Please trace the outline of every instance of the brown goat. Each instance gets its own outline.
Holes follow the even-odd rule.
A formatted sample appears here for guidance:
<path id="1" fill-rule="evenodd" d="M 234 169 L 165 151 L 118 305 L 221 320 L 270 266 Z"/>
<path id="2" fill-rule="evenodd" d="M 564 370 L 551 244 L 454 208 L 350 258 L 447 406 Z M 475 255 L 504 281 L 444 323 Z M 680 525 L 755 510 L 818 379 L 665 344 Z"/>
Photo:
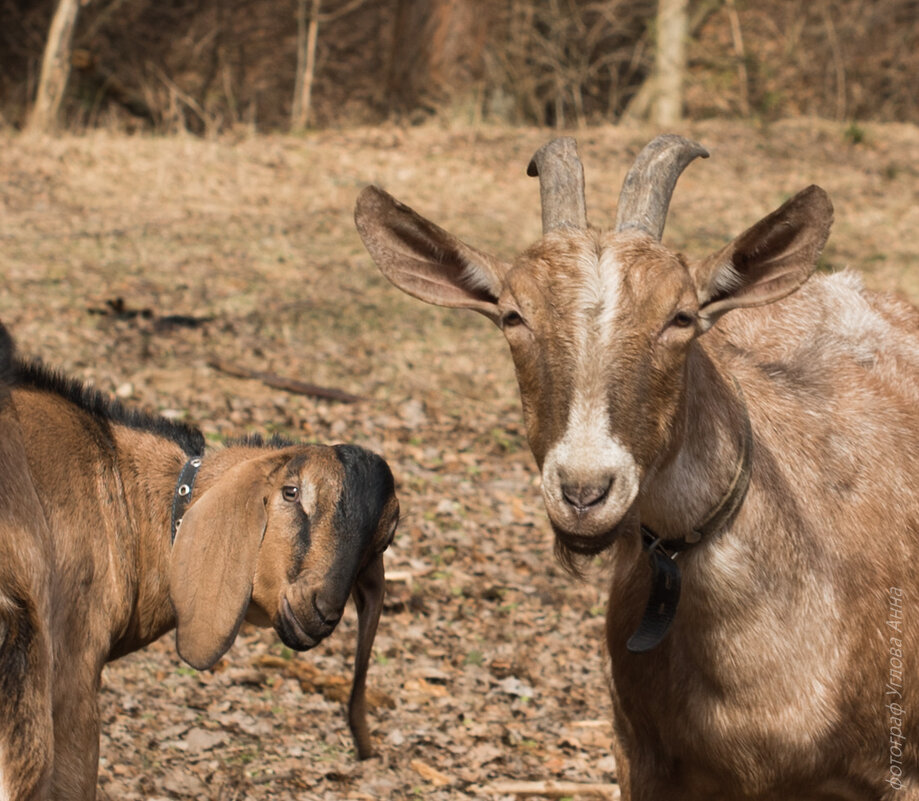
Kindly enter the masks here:
<path id="1" fill-rule="evenodd" d="M 832 206 L 820 188 L 808 187 L 716 253 L 691 261 L 659 243 L 676 178 L 704 149 L 680 137 L 663 136 L 644 149 L 624 182 L 615 230 L 600 231 L 587 225 L 583 178 L 573 139 L 555 140 L 537 153 L 529 171 L 541 179 L 544 237 L 510 263 L 473 249 L 373 186 L 357 202 L 356 226 L 381 271 L 403 291 L 433 304 L 477 310 L 502 328 L 514 358 L 529 442 L 542 473 L 542 491 L 561 557 L 576 566 L 579 555 L 608 550 L 612 574 L 607 623 L 617 762 L 624 800 L 641 801 L 919 798 L 919 361 L 919 312 L 902 299 L 867 291 L 853 273 L 812 276 L 832 223 Z"/>
<path id="2" fill-rule="evenodd" d="M 284 644 L 303 652 L 333 632 L 350 594 L 357 604 L 359 633 L 348 719 L 360 758 L 371 755 L 365 705 L 365 683 L 371 648 L 381 612 L 384 582 L 382 553 L 391 541 L 399 518 L 392 474 L 381 457 L 355 446 L 292 445 L 279 441 L 248 440 L 205 455 L 203 436 L 193 427 L 129 410 L 78 383 L 12 357 L 12 343 L 0 325 L 0 799 L 91 799 L 95 797 L 99 731 L 97 696 L 104 664 L 148 644 L 175 626 L 178 652 L 199 670 L 213 665 L 232 643 L 243 620 L 274 627 Z"/>

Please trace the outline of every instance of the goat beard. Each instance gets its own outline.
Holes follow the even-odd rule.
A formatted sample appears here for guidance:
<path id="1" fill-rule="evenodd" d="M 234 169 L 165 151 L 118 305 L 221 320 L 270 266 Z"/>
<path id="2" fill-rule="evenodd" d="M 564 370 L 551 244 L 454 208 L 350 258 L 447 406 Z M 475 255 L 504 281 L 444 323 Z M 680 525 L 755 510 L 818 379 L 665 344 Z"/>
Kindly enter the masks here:
<path id="1" fill-rule="evenodd" d="M 637 504 L 633 504 L 620 521 L 608 530 L 596 535 L 581 535 L 564 530 L 550 520 L 555 536 L 555 555 L 560 564 L 570 573 L 578 578 L 583 578 L 585 568 L 593 558 L 607 551 L 622 537 L 638 531 L 638 521 Z"/>

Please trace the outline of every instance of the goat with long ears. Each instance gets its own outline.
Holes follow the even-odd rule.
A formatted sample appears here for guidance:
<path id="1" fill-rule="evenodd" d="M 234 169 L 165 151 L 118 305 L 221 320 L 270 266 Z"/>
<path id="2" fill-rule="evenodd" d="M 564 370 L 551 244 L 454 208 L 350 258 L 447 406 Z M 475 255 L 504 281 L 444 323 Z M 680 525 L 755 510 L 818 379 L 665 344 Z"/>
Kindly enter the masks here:
<path id="1" fill-rule="evenodd" d="M 541 472 L 543 497 L 562 560 L 576 568 L 582 557 L 608 550 L 611 576 L 607 626 L 617 763 L 624 800 L 645 801 L 919 798 L 919 672 L 919 625 L 906 625 L 908 600 L 919 596 L 919 310 L 893 295 L 867 291 L 853 272 L 813 276 L 834 215 L 826 191 L 808 186 L 713 254 L 693 261 L 660 243 L 676 179 L 706 149 L 678 135 L 655 138 L 638 156 L 623 184 L 615 228 L 602 230 L 588 226 L 582 169 L 573 139 L 556 140 L 536 153 L 528 173 L 540 176 L 544 237 L 509 262 L 466 244 L 373 186 L 357 199 L 356 226 L 383 274 L 404 291 L 432 304 L 476 310 L 501 327 L 514 359 L 528 439 Z"/>
<path id="2" fill-rule="evenodd" d="M 0 325 L 0 799 L 94 799 L 98 764 L 99 715 L 97 697 L 104 663 L 139 649 L 175 627 L 179 654 L 200 670 L 214 665 L 233 642 L 243 620 L 274 628 L 287 647 L 304 652 L 332 633 L 350 595 L 358 610 L 358 639 L 348 719 L 360 759 L 373 753 L 366 718 L 365 687 L 370 654 L 381 613 L 384 587 L 383 553 L 394 535 L 399 513 L 392 475 L 383 458 L 354 445 L 295 445 L 280 441 L 249 440 L 204 454 L 204 438 L 196 428 L 128 409 L 77 382 L 13 357 L 10 339 Z"/>

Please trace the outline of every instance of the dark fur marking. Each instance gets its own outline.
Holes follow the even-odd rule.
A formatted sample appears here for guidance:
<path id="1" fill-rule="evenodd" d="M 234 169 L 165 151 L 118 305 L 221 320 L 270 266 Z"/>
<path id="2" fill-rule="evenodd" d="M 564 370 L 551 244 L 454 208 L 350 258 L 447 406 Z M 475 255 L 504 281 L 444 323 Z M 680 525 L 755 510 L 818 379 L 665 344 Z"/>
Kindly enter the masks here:
<path id="1" fill-rule="evenodd" d="M 39 364 L 15 359 L 13 363 L 14 385 L 28 387 L 57 395 L 87 413 L 104 428 L 114 423 L 169 439 L 177 444 L 190 456 L 202 454 L 206 445 L 203 435 L 196 427 L 149 413 L 139 409 L 127 407 L 96 389 L 57 371 L 50 370 Z"/>
<path id="2" fill-rule="evenodd" d="M 240 447 L 281 449 L 293 446 L 298 443 L 276 433 L 266 440 L 260 433 L 252 433 L 243 437 L 227 440 L 225 444 L 228 447 Z"/>
<path id="3" fill-rule="evenodd" d="M 394 492 L 394 480 L 388 464 L 377 454 L 355 445 L 335 445 L 334 449 L 344 469 L 344 482 L 341 496 L 336 506 L 334 524 L 337 532 L 351 540 L 355 552 L 363 551 L 373 536 L 387 500 Z"/>
<path id="4" fill-rule="evenodd" d="M 297 510 L 300 520 L 300 524 L 297 531 L 297 535 L 294 544 L 291 564 L 288 570 L 288 580 L 293 583 L 299 575 L 311 542 L 310 529 L 310 519 L 297 503 Z"/>

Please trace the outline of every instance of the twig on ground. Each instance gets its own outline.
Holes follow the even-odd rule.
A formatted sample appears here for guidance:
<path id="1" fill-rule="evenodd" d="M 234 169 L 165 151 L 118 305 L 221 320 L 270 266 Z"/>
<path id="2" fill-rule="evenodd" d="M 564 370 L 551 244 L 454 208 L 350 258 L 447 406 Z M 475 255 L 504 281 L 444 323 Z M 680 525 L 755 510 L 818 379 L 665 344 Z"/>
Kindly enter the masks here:
<path id="1" fill-rule="evenodd" d="M 268 386 L 294 393 L 346 403 L 355 403 L 366 399 L 335 388 L 324 387 L 277 375 L 273 373 L 254 370 L 241 365 L 218 359 L 212 359 L 208 364 L 213 368 L 219 371 L 235 377 L 252 379 L 260 381 Z"/>
<path id="2" fill-rule="evenodd" d="M 278 773 L 269 773 L 249 779 L 251 780 L 252 784 L 257 785 L 283 781 L 294 778 L 297 774 L 294 770 L 288 770 Z"/>
<path id="3" fill-rule="evenodd" d="M 620 798 L 620 789 L 618 784 L 584 783 L 546 780 L 548 781 L 511 781 L 495 782 L 483 788 L 486 792 L 496 794 L 526 796 L 537 796 L 555 798 L 578 796 L 587 796 L 608 799 L 616 801 Z"/>

